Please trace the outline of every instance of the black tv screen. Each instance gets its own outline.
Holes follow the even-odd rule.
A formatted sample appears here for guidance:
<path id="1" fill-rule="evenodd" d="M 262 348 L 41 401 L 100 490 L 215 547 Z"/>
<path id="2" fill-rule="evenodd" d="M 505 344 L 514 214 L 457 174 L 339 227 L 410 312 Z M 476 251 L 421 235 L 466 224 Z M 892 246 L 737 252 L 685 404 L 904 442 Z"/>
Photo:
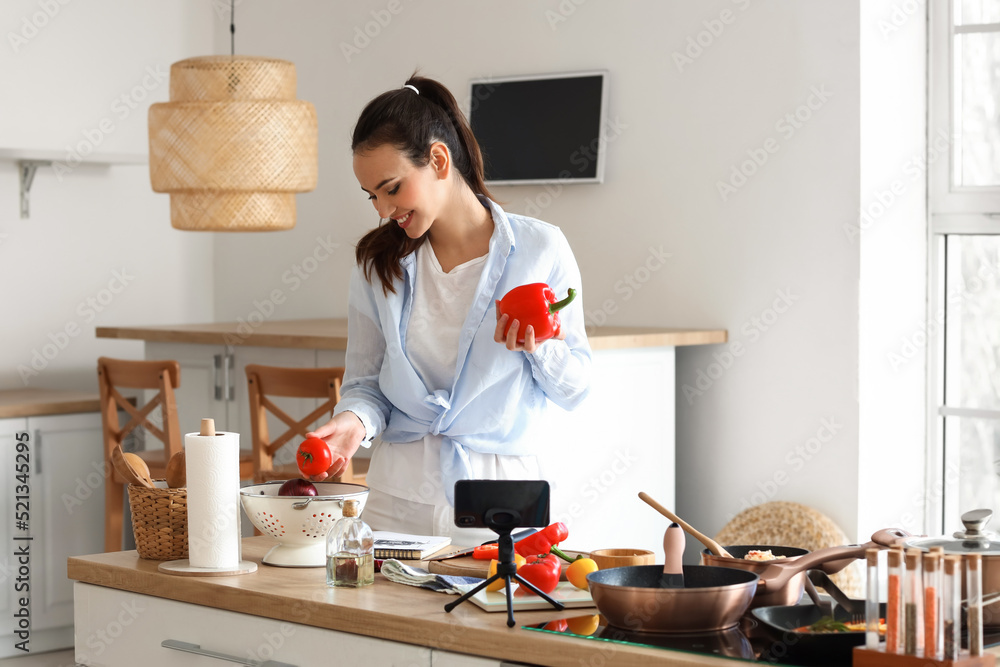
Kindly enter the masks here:
<path id="1" fill-rule="evenodd" d="M 586 72 L 584 73 L 477 80 L 472 82 L 469 119 L 484 156 L 486 179 L 490 185 L 565 182 L 603 182 L 603 172 L 605 147 L 601 137 L 607 98 L 607 72 Z"/>

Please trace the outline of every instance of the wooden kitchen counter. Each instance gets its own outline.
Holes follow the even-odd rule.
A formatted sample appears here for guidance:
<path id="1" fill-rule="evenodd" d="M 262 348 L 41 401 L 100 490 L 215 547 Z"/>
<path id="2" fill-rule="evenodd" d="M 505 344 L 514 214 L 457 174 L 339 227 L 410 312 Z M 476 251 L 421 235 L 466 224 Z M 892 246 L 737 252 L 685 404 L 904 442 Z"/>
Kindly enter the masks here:
<path id="1" fill-rule="evenodd" d="M 283 320 L 265 321 L 260 323 L 228 322 L 197 324 L 130 327 L 98 327 L 95 334 L 99 338 L 135 339 L 154 342 L 311 349 L 345 350 L 347 343 L 347 320 L 343 318 Z M 723 343 L 727 341 L 727 330 L 636 327 L 593 327 L 586 330 L 593 350 L 667 346 L 684 346 Z"/>
<path id="2" fill-rule="evenodd" d="M 76 413 L 101 412 L 100 397 L 97 392 L 66 391 L 36 388 L 26 388 L 13 390 L 0 390 L 0 418 L 13 418 Z"/>
<path id="3" fill-rule="evenodd" d="M 68 573 L 70 579 L 99 586 L 304 625 L 447 651 L 531 664 L 573 667 L 590 664 L 612 664 L 623 667 L 644 665 L 717 666 L 733 665 L 733 660 L 607 642 L 560 636 L 521 629 L 523 624 L 583 615 L 597 610 L 583 609 L 514 612 L 518 624 L 508 629 L 504 612 L 487 613 L 469 602 L 446 614 L 442 606 L 456 597 L 390 582 L 377 573 L 375 585 L 360 589 L 334 589 L 326 586 L 324 568 L 280 568 L 259 564 L 274 541 L 269 537 L 244 538 L 243 558 L 259 563 L 256 573 L 224 577 L 181 577 L 158 572 L 157 562 L 139 559 L 135 550 L 69 558 Z"/>

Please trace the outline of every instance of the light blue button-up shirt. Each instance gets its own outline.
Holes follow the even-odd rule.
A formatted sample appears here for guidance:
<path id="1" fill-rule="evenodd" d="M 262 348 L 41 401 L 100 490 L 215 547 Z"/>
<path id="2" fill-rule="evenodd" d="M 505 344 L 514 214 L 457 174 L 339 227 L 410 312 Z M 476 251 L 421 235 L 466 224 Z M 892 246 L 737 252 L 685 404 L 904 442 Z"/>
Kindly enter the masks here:
<path id="1" fill-rule="evenodd" d="M 506 213 L 490 199 L 480 198 L 492 213 L 494 224 L 488 257 L 461 334 L 452 390 L 429 391 L 404 353 L 416 276 L 414 253 L 402 258 L 403 277 L 394 284 L 396 291 L 385 296 L 380 284 L 367 282 L 360 267 L 355 267 L 351 276 L 345 377 L 335 414 L 350 410 L 358 416 L 366 428 L 365 447 L 379 434 L 384 442 L 401 443 L 421 440 L 426 434 L 441 434 L 441 472 L 446 498 L 453 504 L 453 482 L 470 477 L 468 450 L 488 454 L 511 455 L 535 455 L 529 435 L 531 422 L 543 413 L 548 399 L 565 409 L 573 409 L 588 393 L 592 351 L 586 338 L 580 272 L 567 240 L 558 227 L 527 217 Z M 571 287 L 579 292 L 575 300 L 559 313 L 566 339 L 542 342 L 534 353 L 513 352 L 493 339 L 496 326 L 495 302 L 516 286 L 538 282 L 547 283 L 560 299 Z"/>

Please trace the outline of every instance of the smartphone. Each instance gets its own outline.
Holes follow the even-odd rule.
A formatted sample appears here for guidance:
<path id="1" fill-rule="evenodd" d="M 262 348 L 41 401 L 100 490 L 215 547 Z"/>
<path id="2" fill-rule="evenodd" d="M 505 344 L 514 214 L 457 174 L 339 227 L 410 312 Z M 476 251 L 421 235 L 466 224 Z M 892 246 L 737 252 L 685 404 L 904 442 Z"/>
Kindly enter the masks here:
<path id="1" fill-rule="evenodd" d="M 546 527 L 549 523 L 549 483 L 543 480 L 458 480 L 455 485 L 454 493 L 455 505 L 455 525 L 464 528 L 489 528 Z"/>

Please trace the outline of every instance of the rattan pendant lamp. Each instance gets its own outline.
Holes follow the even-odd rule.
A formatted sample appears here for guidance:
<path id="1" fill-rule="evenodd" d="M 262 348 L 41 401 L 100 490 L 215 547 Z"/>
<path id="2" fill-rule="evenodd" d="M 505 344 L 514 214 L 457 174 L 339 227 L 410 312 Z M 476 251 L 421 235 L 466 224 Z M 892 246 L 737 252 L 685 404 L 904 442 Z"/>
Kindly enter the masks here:
<path id="1" fill-rule="evenodd" d="M 295 193 L 314 190 L 317 180 L 317 120 L 313 104 L 296 99 L 296 74 L 293 62 L 261 57 L 236 56 L 233 37 L 232 55 L 197 57 L 173 63 L 170 72 L 170 102 L 152 104 L 149 111 L 150 174 L 153 191 L 170 193 L 172 227 L 184 230 L 213 231 L 262 231 L 291 229 L 296 221 Z M 231 19 L 231 34 L 236 32 Z"/>

